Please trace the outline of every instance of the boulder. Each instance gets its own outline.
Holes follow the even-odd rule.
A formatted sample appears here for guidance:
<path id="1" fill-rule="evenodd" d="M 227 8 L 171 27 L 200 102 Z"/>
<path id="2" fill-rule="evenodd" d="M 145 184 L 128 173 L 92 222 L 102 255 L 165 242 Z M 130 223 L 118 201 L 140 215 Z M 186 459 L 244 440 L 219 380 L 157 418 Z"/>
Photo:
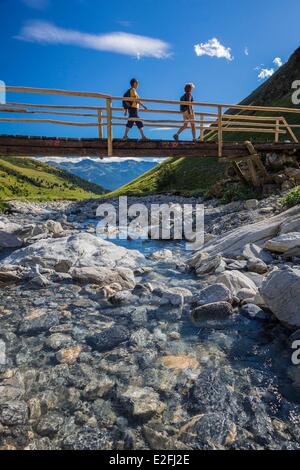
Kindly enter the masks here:
<path id="1" fill-rule="evenodd" d="M 16 271 L 11 271 L 1 270 L 0 268 L 0 285 L 5 285 L 17 283 L 22 279 L 22 277 L 20 273 Z"/>
<path id="2" fill-rule="evenodd" d="M 182 307 L 185 302 L 190 302 L 192 299 L 192 292 L 185 288 L 176 287 L 172 288 L 166 289 L 161 288 L 157 288 L 153 290 L 153 294 L 160 297 L 160 305 L 166 305 L 170 304 L 176 307 Z"/>
<path id="3" fill-rule="evenodd" d="M 19 401 L 13 400 L 15 401 L 8 401 L 0 405 L 0 421 L 3 425 L 12 426 L 17 426 L 26 424 L 28 417 L 28 409 L 27 405 L 25 401 Z"/>
<path id="4" fill-rule="evenodd" d="M 14 233 L 8 232 L 4 230 L 0 230 L 0 250 L 6 248 L 19 248 L 23 245 L 23 241 L 16 235 Z"/>
<path id="5" fill-rule="evenodd" d="M 264 321 L 262 322 L 267 321 L 270 319 L 270 315 L 266 313 L 263 309 L 256 305 L 252 304 L 244 304 L 240 312 L 243 316 L 249 319 L 253 320 Z"/>
<path id="6" fill-rule="evenodd" d="M 198 369 L 199 367 L 199 363 L 197 359 L 195 357 L 187 355 L 167 355 L 169 356 L 164 356 L 158 359 L 158 363 L 161 364 L 168 369 L 177 370 L 194 369 Z"/>
<path id="7" fill-rule="evenodd" d="M 194 263 L 190 262 L 190 266 L 195 268 L 196 274 L 200 276 L 210 274 L 217 272 L 219 273 L 225 271 L 226 264 L 221 255 L 214 256 L 210 256 L 205 253 L 201 253 L 200 257 L 194 259 Z"/>
<path id="8" fill-rule="evenodd" d="M 24 318 L 24 320 L 20 323 L 18 333 L 21 335 L 35 336 L 34 335 L 48 331 L 51 328 L 59 324 L 59 320 L 58 315 L 54 312 L 50 313 L 42 310 L 34 310 Z"/>
<path id="9" fill-rule="evenodd" d="M 48 220 L 45 225 L 45 226 L 49 233 L 56 235 L 60 234 L 64 232 L 64 230 L 60 222 L 55 221 L 51 220 Z"/>
<path id="10" fill-rule="evenodd" d="M 218 283 L 220 284 L 214 284 L 204 288 L 197 294 L 193 298 L 193 302 L 199 306 L 217 302 L 225 302 L 232 303 L 233 299 L 233 296 L 230 290 L 224 284 Z"/>
<path id="11" fill-rule="evenodd" d="M 45 342 L 46 346 L 55 351 L 61 349 L 71 346 L 73 342 L 72 337 L 68 335 L 60 333 L 56 333 L 52 334 L 47 338 Z"/>
<path id="12" fill-rule="evenodd" d="M 216 302 L 199 307 L 193 310 L 191 317 L 193 322 L 196 326 L 200 326 L 204 323 L 208 321 L 216 321 L 226 319 L 233 314 L 233 310 L 232 305 L 227 302 Z"/>
<path id="13" fill-rule="evenodd" d="M 101 352 L 108 351 L 113 349 L 130 338 L 130 334 L 129 330 L 121 325 L 115 325 L 113 326 L 93 335 L 87 337 L 86 340 L 87 344 L 97 351 Z"/>
<path id="14" fill-rule="evenodd" d="M 116 283 L 118 283 L 122 288 L 127 289 L 133 289 L 135 286 L 135 281 L 134 274 L 132 270 L 128 268 L 119 268 L 111 269 L 104 267 L 83 267 L 81 268 L 72 268 L 69 272 L 73 279 L 75 281 L 81 284 L 96 284 L 102 287 Z"/>
<path id="15" fill-rule="evenodd" d="M 268 272 L 268 267 L 264 262 L 257 258 L 253 258 L 255 259 L 249 259 L 247 265 L 247 267 L 248 271 L 259 274 L 264 274 Z"/>
<path id="16" fill-rule="evenodd" d="M 59 350 L 56 354 L 56 358 L 59 363 L 66 364 L 74 364 L 77 360 L 80 354 L 82 349 L 80 345 L 77 345 L 66 348 Z"/>
<path id="17" fill-rule="evenodd" d="M 218 277 L 218 282 L 223 284 L 230 290 L 231 294 L 241 300 L 247 299 L 254 298 L 258 292 L 258 289 L 254 282 L 246 275 L 238 271 L 226 271 L 225 273 Z"/>
<path id="18" fill-rule="evenodd" d="M 268 264 L 272 263 L 274 259 L 272 255 L 267 251 L 263 249 L 257 245 L 250 243 L 245 246 L 243 250 L 242 255 L 246 260 L 255 259 L 259 259 L 265 263 Z"/>
<path id="19" fill-rule="evenodd" d="M 300 248 L 300 232 L 293 232 L 289 233 L 283 234 L 277 237 L 273 238 L 265 243 L 265 248 L 272 252 L 277 253 L 284 253 L 290 250 L 292 250 L 296 248 Z"/>
<path id="20" fill-rule="evenodd" d="M 300 302 L 300 269 L 292 269 L 287 269 L 274 271 L 267 277 L 260 290 L 260 293 L 268 307 L 277 318 L 281 322 L 286 326 L 292 328 L 300 328 L 300 312 L 299 308 Z"/>
<path id="21" fill-rule="evenodd" d="M 235 257 L 241 255 L 246 245 L 251 244 L 255 244 L 262 248 L 266 241 L 277 236 L 281 231 L 283 226 L 285 231 L 294 231 L 300 230 L 300 207 L 299 205 L 282 213 L 256 223 L 242 226 L 230 231 L 224 235 L 218 237 L 204 246 L 201 250 L 196 253 L 189 262 L 189 264 L 193 268 L 203 253 L 212 257 L 220 255 L 220 254 L 226 257 Z M 296 220 L 291 230 L 290 229 L 292 220 Z"/>
<path id="22" fill-rule="evenodd" d="M 108 268 L 123 267 L 136 268 L 145 263 L 145 257 L 138 251 L 124 248 L 85 232 L 81 232 L 62 238 L 44 239 L 22 249 L 16 251 L 2 260 L 2 264 L 19 264 L 25 266 L 31 266 L 37 264 L 44 267 L 54 268 L 61 260 L 67 260 L 71 262 L 72 266 L 81 267 L 93 267 L 104 266 Z"/>
<path id="23" fill-rule="evenodd" d="M 160 260 L 171 259 L 173 258 L 173 254 L 171 250 L 166 249 L 162 249 L 164 250 L 161 250 L 154 252 L 150 255 L 150 258 L 154 260 Z"/>
<path id="24" fill-rule="evenodd" d="M 245 201 L 244 206 L 246 210 L 254 210 L 258 208 L 258 204 L 259 204 L 258 200 L 254 199 L 250 199 L 250 200 Z"/>
<path id="25" fill-rule="evenodd" d="M 165 410 L 165 405 L 162 401 L 161 403 L 158 393 L 154 391 L 151 387 L 147 387 L 143 388 L 131 385 L 124 391 L 119 395 L 120 402 L 124 405 L 124 410 L 131 416 L 142 419 L 147 419 L 151 418 L 154 414 L 160 414 Z"/>

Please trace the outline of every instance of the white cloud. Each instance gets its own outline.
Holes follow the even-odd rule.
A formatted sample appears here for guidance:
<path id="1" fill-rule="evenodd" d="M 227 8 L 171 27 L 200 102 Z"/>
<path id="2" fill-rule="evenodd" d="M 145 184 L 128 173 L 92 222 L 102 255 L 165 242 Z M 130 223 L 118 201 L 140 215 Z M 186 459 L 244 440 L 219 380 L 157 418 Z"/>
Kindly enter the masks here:
<path id="1" fill-rule="evenodd" d="M 245 47 L 244 52 L 247 57 L 249 55 L 249 51 L 248 47 Z"/>
<path id="2" fill-rule="evenodd" d="M 203 43 L 197 44 L 194 46 L 195 52 L 197 56 L 202 56 L 206 55 L 211 57 L 224 58 L 230 61 L 231 61 L 235 58 L 232 55 L 231 48 L 223 46 L 217 38 L 211 38 L 207 43 Z"/>
<path id="3" fill-rule="evenodd" d="M 36 42 L 43 44 L 56 44 L 71 45 L 101 51 L 106 51 L 128 55 L 138 58 L 147 57 L 159 58 L 162 59 L 170 56 L 170 48 L 169 44 L 161 40 L 144 36 L 136 35 L 123 32 L 115 32 L 104 34 L 91 34 L 73 30 L 64 29 L 56 26 L 50 23 L 39 21 L 32 21 L 24 25 L 17 38 L 25 41 Z"/>
<path id="4" fill-rule="evenodd" d="M 258 78 L 259 80 L 263 80 L 271 77 L 274 73 L 275 72 L 273 68 L 267 69 L 269 68 L 260 67 L 256 67 L 256 71 L 257 69 L 259 71 Z"/>
<path id="5" fill-rule="evenodd" d="M 280 57 L 276 57 L 275 59 L 274 57 L 273 64 L 280 68 L 283 64 L 283 62 L 281 58 Z"/>
<path id="6" fill-rule="evenodd" d="M 41 10 L 46 9 L 49 4 L 49 0 L 22 0 L 22 2 L 31 8 Z"/>

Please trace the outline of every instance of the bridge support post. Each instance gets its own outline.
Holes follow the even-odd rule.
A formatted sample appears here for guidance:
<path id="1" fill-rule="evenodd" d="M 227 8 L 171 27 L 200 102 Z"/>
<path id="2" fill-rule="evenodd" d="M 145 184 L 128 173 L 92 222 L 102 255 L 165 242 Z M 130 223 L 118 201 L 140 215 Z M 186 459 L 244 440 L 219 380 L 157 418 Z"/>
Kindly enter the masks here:
<path id="1" fill-rule="evenodd" d="M 218 157 L 221 158 L 222 156 L 223 144 L 223 140 L 222 123 L 222 106 L 220 105 L 218 105 Z"/>
<path id="2" fill-rule="evenodd" d="M 205 137 L 204 126 L 204 114 L 201 114 L 200 121 L 200 141 L 203 142 Z"/>
<path id="3" fill-rule="evenodd" d="M 108 152 L 108 157 L 113 156 L 113 143 L 112 124 L 112 102 L 111 98 L 107 98 L 109 99 L 106 99 L 107 119 L 107 132 Z"/>
<path id="4" fill-rule="evenodd" d="M 279 142 L 279 138 L 280 124 L 280 120 L 278 117 L 276 120 L 275 140 L 276 144 L 277 143 Z"/>
<path id="5" fill-rule="evenodd" d="M 102 110 L 100 109 L 98 109 L 98 133 L 99 139 L 102 139 L 103 138 L 103 134 L 102 119 Z"/>

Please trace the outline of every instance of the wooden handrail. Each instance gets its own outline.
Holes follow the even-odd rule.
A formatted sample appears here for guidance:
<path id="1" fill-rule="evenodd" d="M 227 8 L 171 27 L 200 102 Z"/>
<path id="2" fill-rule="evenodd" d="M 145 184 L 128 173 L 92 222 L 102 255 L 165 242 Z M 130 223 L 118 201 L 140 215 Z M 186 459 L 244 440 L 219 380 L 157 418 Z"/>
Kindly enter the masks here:
<path id="1" fill-rule="evenodd" d="M 86 97 L 91 98 L 102 98 L 104 99 L 111 98 L 111 95 L 94 92 L 83 92 L 73 91 L 54 89 L 34 88 L 28 87 L 6 86 L 6 92 L 30 93 L 39 94 L 50 94 L 68 96 Z"/>
<path id="2" fill-rule="evenodd" d="M 279 136 L 288 133 L 295 143 L 299 141 L 293 129 L 300 128 L 300 124 L 289 124 L 281 114 L 300 114 L 300 109 L 294 108 L 231 104 L 209 103 L 193 101 L 193 105 L 195 118 L 194 122 L 196 129 L 200 129 L 200 140 L 204 141 L 211 135 L 218 140 L 218 156 L 222 157 L 223 137 L 223 132 L 245 132 L 274 134 L 275 142 L 279 142 Z M 5 91 L 17 93 L 31 93 L 45 95 L 53 95 L 75 97 L 91 98 L 99 100 L 98 106 L 83 106 L 34 104 L 12 102 L 0 106 L 0 112 L 17 114 L 40 115 L 72 116 L 84 118 L 95 118 L 95 122 L 71 122 L 52 119 L 8 118 L 0 118 L 0 122 L 37 123 L 42 123 L 86 127 L 98 127 L 98 138 L 103 139 L 103 130 L 105 126 L 107 133 L 108 155 L 113 156 L 113 126 L 124 126 L 124 121 L 136 121 L 136 118 L 129 118 L 113 114 L 124 112 L 123 107 L 115 107 L 111 104 L 115 101 L 123 101 L 125 98 L 96 92 L 86 92 L 27 87 L 7 86 Z M 167 115 L 180 115 L 181 119 L 172 119 L 171 116 L 161 119 L 139 117 L 145 126 L 152 127 L 158 125 L 162 128 L 178 128 L 182 126 L 184 119 L 179 108 L 180 104 L 186 106 L 186 101 L 141 98 L 138 99 L 145 103 L 154 103 L 164 105 L 176 105 L 179 109 L 139 109 L 140 113 L 145 113 Z M 250 113 L 261 111 L 272 115 L 257 116 Z M 239 110 L 237 114 L 224 114 L 224 110 Z M 214 108 L 215 112 L 196 109 L 200 108 Z M 126 97 L 126 101 L 136 101 L 136 98 Z M 90 113 L 80 111 L 96 111 Z"/>
<path id="3" fill-rule="evenodd" d="M 108 94 L 93 92 L 84 92 L 64 90 L 39 88 L 12 86 L 6 86 L 6 91 L 9 92 L 28 93 L 43 94 L 50 94 L 67 96 L 71 96 L 110 99 L 113 101 L 123 101 L 124 97 L 113 96 Z M 215 107 L 222 106 L 223 109 L 238 109 L 243 110 L 264 111 L 288 113 L 300 113 L 300 109 L 280 107 L 252 106 L 233 104 L 209 103 L 193 101 L 193 106 L 210 107 Z M 186 101 L 154 99 L 144 98 L 139 99 L 144 102 L 150 102 L 163 104 L 186 105 Z M 136 101 L 136 98 L 126 97 L 126 101 Z"/>

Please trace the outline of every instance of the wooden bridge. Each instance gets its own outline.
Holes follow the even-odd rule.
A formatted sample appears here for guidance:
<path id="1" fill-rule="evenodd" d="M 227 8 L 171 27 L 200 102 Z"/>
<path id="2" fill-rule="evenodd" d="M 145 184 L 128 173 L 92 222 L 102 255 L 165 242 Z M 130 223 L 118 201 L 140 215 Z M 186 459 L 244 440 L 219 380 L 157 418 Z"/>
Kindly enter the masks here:
<path id="1" fill-rule="evenodd" d="M 199 141 L 195 143 L 188 141 L 154 140 L 144 141 L 132 140 L 124 141 L 113 138 L 113 128 L 124 127 L 128 118 L 124 116 L 124 110 L 120 106 L 125 97 L 117 97 L 100 93 L 82 92 L 35 88 L 13 87 L 8 86 L 6 90 L 7 94 L 11 93 L 47 95 L 80 99 L 88 99 L 93 101 L 93 105 L 45 104 L 10 101 L 0 107 L 0 123 L 47 124 L 70 127 L 95 127 L 97 132 L 96 138 L 63 138 L 35 136 L 21 135 L 0 135 L 0 155 L 11 156 L 96 156 L 101 158 L 114 156 L 123 157 L 135 156 L 146 157 L 168 157 L 172 156 L 189 157 L 216 157 L 233 163 L 239 176 L 245 178 L 238 163 L 245 161 L 248 166 L 253 184 L 258 185 L 257 170 L 267 176 L 260 159 L 260 153 L 273 152 L 278 153 L 287 152 L 292 154 L 300 150 L 300 145 L 295 130 L 300 128 L 300 109 L 291 108 L 252 106 L 225 104 L 193 102 L 195 117 L 194 123 L 199 133 Z M 171 130 L 175 131 L 183 125 L 182 114 L 179 109 L 180 105 L 187 103 L 179 101 L 141 98 L 150 109 L 140 109 L 140 118 L 145 127 Z M 248 142 L 234 142 L 236 134 L 249 135 Z M 265 136 L 262 142 L 255 143 L 255 149 L 250 141 L 252 136 Z M 295 113 L 299 119 L 295 125 L 290 123 L 286 116 L 292 116 L 295 123 Z M 231 132 L 232 140 L 226 138 Z M 126 102 L 133 99 L 126 97 Z"/>

